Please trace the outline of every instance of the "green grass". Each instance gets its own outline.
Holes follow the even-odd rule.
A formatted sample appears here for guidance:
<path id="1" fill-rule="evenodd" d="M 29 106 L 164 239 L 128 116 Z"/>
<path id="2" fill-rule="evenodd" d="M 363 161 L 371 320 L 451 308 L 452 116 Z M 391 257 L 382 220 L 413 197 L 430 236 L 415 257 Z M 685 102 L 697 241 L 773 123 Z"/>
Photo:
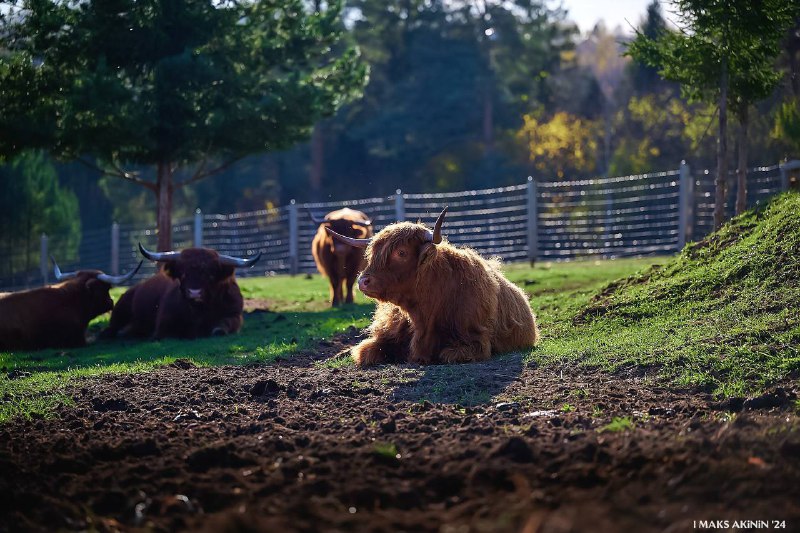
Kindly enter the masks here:
<path id="1" fill-rule="evenodd" d="M 515 264 L 506 266 L 506 275 L 528 293 L 543 334 L 541 345 L 529 352 L 506 356 L 513 364 L 563 365 L 597 367 L 610 371 L 631 370 L 679 386 L 702 387 L 722 397 L 754 394 L 774 383 L 798 378 L 800 363 L 800 194 L 788 194 L 777 199 L 765 210 L 745 214 L 702 243 L 691 245 L 678 256 L 616 260 L 589 260 L 564 263 Z M 236 335 L 192 341 L 99 341 L 81 349 L 0 354 L 0 422 L 19 416 L 49 415 L 55 406 L 72 402 L 64 389 L 75 380 L 110 373 L 145 372 L 183 357 L 201 366 L 271 362 L 278 356 L 289 356 L 352 326 L 367 326 L 374 305 L 358 293 L 355 305 L 329 309 L 327 282 L 319 276 L 277 277 L 240 279 L 243 294 L 271 311 L 247 313 L 242 331 Z M 498 392 L 483 390 L 482 382 L 456 365 L 430 368 L 423 393 L 433 401 L 450 399 L 456 386 L 459 400 L 485 404 Z M 350 357 L 342 356 L 320 364 L 333 368 L 353 365 Z M 108 320 L 106 315 L 90 325 L 90 332 L 97 333 Z M 31 373 L 13 380 L 5 374 L 15 369 Z"/>
<path id="2" fill-rule="evenodd" d="M 608 285 L 588 302 L 554 300 L 552 305 L 563 306 L 560 311 L 546 314 L 543 321 L 555 319 L 551 328 L 544 327 L 545 341 L 530 357 L 540 364 L 577 364 L 600 367 L 612 371 L 628 368 L 658 376 L 678 385 L 703 388 L 721 397 L 752 395 L 777 382 L 797 377 L 800 368 L 800 194 L 787 194 L 778 198 L 765 209 L 739 216 L 707 240 L 687 247 L 682 253 L 653 267 Z"/>
<path id="3" fill-rule="evenodd" d="M 614 417 L 610 423 L 598 429 L 598 432 L 620 432 L 630 430 L 634 428 L 635 426 L 634 422 L 628 417 Z"/>

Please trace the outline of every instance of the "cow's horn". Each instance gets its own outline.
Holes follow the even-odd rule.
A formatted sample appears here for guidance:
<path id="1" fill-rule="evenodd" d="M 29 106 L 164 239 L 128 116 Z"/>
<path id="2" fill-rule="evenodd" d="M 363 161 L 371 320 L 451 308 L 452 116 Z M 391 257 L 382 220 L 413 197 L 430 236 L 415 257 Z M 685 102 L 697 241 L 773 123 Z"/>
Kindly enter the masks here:
<path id="1" fill-rule="evenodd" d="M 77 276 L 77 272 L 72 272 L 62 273 L 56 261 L 52 255 L 50 257 L 53 263 L 54 267 L 54 276 L 57 281 L 62 281 L 74 278 Z"/>
<path id="2" fill-rule="evenodd" d="M 144 248 L 142 244 L 138 242 L 139 249 L 142 255 L 148 259 L 152 261 L 156 261 L 160 262 L 174 260 L 178 259 L 180 255 L 180 252 L 173 251 L 165 252 L 152 252 Z"/>
<path id="3" fill-rule="evenodd" d="M 131 271 L 126 274 L 115 276 L 102 273 L 97 276 L 97 279 L 113 285 L 121 284 L 131 279 L 138 271 L 142 265 L 144 261 L 140 261 L 138 265 Z"/>
<path id="4" fill-rule="evenodd" d="M 260 258 L 262 254 L 260 251 L 255 257 L 246 259 L 233 257 L 227 255 L 219 254 L 220 262 L 225 265 L 237 267 L 250 267 L 254 265 Z"/>
<path id="5" fill-rule="evenodd" d="M 315 215 L 314 214 L 310 209 L 307 209 L 307 210 L 312 221 L 317 224 L 321 224 L 328 221 L 326 218 L 320 218 Z"/>
<path id="6" fill-rule="evenodd" d="M 345 236 L 338 233 L 331 229 L 330 227 L 326 227 L 326 231 L 334 238 L 344 243 L 354 247 L 361 248 L 366 248 L 369 244 L 371 242 L 371 238 L 354 238 Z"/>
<path id="7" fill-rule="evenodd" d="M 433 232 L 428 231 L 428 240 L 434 244 L 438 244 L 442 242 L 441 229 L 442 225 L 449 206 L 446 206 L 440 214 L 436 220 Z"/>
<path id="8" fill-rule="evenodd" d="M 351 221 L 351 224 L 356 226 L 365 227 L 369 227 L 373 224 L 371 220 L 361 221 L 353 220 L 355 221 Z"/>

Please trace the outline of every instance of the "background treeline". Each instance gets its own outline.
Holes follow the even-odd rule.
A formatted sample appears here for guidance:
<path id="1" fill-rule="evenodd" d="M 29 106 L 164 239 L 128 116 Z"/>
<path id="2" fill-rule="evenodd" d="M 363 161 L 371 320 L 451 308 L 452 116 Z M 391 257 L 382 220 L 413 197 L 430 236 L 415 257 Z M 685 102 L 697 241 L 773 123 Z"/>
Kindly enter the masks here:
<path id="1" fill-rule="evenodd" d="M 333 116 L 317 123 L 309 140 L 284 151 L 250 156 L 221 174 L 175 192 L 174 219 L 186 216 L 198 206 L 206 212 L 235 212 L 285 204 L 291 197 L 303 201 L 351 198 L 390 194 L 398 188 L 414 192 L 454 190 L 519 183 L 529 174 L 543 180 L 636 173 L 676 168 L 683 158 L 695 168 L 713 168 L 717 112 L 713 104 L 687 103 L 675 84 L 663 81 L 656 70 L 635 62 L 624 55 L 628 36 L 600 25 L 584 36 L 566 18 L 568 14 L 539 1 L 349 0 L 344 5 L 345 38 L 358 46 L 371 71 L 362 97 L 344 106 Z M 108 227 L 112 222 L 155 222 L 155 198 L 148 191 L 111 177 L 101 177 L 92 169 L 79 163 L 48 162 L 43 154 L 32 154 L 27 162 L 6 164 L 0 184 L 0 198 L 6 199 L 22 180 L 7 179 L 5 174 L 25 172 L 21 165 L 41 170 L 52 164 L 59 179 L 43 185 L 27 180 L 41 192 L 64 198 L 40 209 L 53 212 L 26 233 L 10 226 L 26 224 L 24 216 L 5 224 L 0 232 L 4 247 L 30 241 L 40 231 L 76 236 L 82 228 Z M 784 37 L 776 68 L 785 73 L 784 81 L 768 98 L 756 103 L 750 125 L 750 157 L 753 163 L 772 163 L 797 154 L 798 146 L 775 125 L 779 111 L 798 99 L 800 51 L 799 23 Z M 670 30 L 656 1 L 643 14 L 630 14 L 642 33 L 651 37 Z"/>

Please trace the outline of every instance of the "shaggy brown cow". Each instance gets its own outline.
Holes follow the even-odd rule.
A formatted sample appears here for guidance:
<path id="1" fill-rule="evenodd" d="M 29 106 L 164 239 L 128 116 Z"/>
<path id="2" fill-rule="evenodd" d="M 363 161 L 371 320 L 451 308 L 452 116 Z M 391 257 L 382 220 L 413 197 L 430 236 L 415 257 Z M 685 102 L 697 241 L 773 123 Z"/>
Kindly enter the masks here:
<path id="1" fill-rule="evenodd" d="M 112 276 L 97 270 L 83 270 L 75 272 L 62 273 L 53 258 L 55 279 L 63 282 L 52 286 L 8 294 L 0 299 L 0 350 L 30 350 L 46 348 L 68 348 L 86 345 L 85 331 L 92 318 L 112 310 L 113 304 L 108 292 L 112 285 L 123 283 L 135 275 L 142 263 L 126 275 Z"/>
<path id="2" fill-rule="evenodd" d="M 366 295 L 379 301 L 370 330 L 370 336 L 353 349 L 354 360 L 361 366 L 391 361 L 406 361 L 419 364 L 467 362 L 485 360 L 493 354 L 529 347 L 537 343 L 539 332 L 525 293 L 504 277 L 498 260 L 485 260 L 471 249 L 454 247 L 441 239 L 441 227 L 447 208 L 437 218 L 433 232 L 423 225 L 405 222 L 389 225 L 371 239 L 353 239 L 329 232 L 340 240 L 354 246 L 367 248 L 367 265 L 359 279 L 359 289 Z"/>
<path id="3" fill-rule="evenodd" d="M 102 334 L 107 337 L 113 337 L 119 334 L 158 339 L 169 337 L 190 338 L 235 333 L 240 329 L 243 321 L 243 298 L 235 278 L 235 267 L 252 267 L 262 254 L 250 259 L 241 259 L 220 254 L 213 250 L 202 248 L 189 248 L 179 252 L 174 251 L 158 253 L 148 251 L 140 244 L 140 251 L 148 259 L 164 263 L 162 269 L 158 273 L 128 290 L 114 307 L 108 328 Z"/>
<path id="4" fill-rule="evenodd" d="M 309 213 L 313 221 L 320 225 L 312 243 L 312 253 L 318 269 L 321 274 L 328 277 L 330 284 L 330 295 L 332 306 L 339 306 L 343 299 L 342 283 L 345 282 L 346 290 L 345 303 L 353 303 L 353 285 L 365 262 L 363 251 L 337 241 L 327 234 L 326 228 L 330 228 L 337 233 L 346 236 L 356 238 L 370 238 L 373 234 L 371 222 L 363 212 L 346 208 L 328 213 L 323 219 L 316 218 L 313 213 Z"/>

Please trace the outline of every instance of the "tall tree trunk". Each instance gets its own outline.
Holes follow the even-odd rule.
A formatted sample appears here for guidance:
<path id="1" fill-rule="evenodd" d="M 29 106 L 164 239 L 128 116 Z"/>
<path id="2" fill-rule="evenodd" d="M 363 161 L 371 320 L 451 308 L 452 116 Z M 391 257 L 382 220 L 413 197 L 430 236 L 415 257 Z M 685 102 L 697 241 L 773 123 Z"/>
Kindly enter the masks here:
<path id="1" fill-rule="evenodd" d="M 746 181 L 747 167 L 747 140 L 749 121 L 748 105 L 745 103 L 739 113 L 739 126 L 737 138 L 738 161 L 737 176 L 737 188 L 736 211 L 737 215 L 742 213 L 746 210 L 747 200 L 747 185 Z"/>
<path id="2" fill-rule="evenodd" d="M 157 251 L 169 251 L 172 247 L 172 226 L 171 219 L 173 188 L 172 177 L 172 170 L 170 162 L 166 161 L 159 161 L 157 168 L 157 182 L 155 191 L 157 198 L 157 233 L 158 237 L 157 246 Z"/>
<path id="3" fill-rule="evenodd" d="M 726 191 L 728 169 L 727 162 L 727 111 L 728 81 L 727 58 L 723 57 L 722 62 L 722 69 L 720 79 L 719 112 L 719 128 L 717 142 L 717 174 L 715 182 L 716 189 L 715 193 L 714 226 L 715 230 L 720 228 L 724 222 L 725 216 L 725 211 L 724 207 L 727 190 Z"/>
<path id="4" fill-rule="evenodd" d="M 487 153 L 493 151 L 494 135 L 494 121 L 493 116 L 494 112 L 492 95 L 491 84 L 487 82 L 484 92 L 483 100 L 483 142 Z"/>
<path id="5" fill-rule="evenodd" d="M 320 200 L 322 195 L 322 185 L 324 173 L 324 135 L 322 122 L 316 124 L 313 130 L 311 142 L 311 170 L 309 178 L 312 198 L 314 200 Z"/>
<path id="6" fill-rule="evenodd" d="M 612 102 L 610 98 L 604 98 L 604 116 L 603 123 L 604 127 L 603 148 L 603 162 L 602 175 L 607 177 L 609 174 L 611 155 L 612 125 Z"/>

